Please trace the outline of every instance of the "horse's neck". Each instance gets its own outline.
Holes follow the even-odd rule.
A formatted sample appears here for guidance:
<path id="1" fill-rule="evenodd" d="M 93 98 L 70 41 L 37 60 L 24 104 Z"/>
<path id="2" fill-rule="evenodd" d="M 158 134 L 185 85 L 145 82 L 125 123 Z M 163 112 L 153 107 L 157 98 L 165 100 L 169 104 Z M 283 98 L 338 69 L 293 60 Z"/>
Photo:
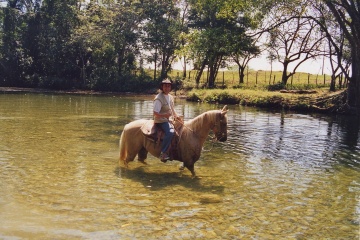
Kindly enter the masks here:
<path id="1" fill-rule="evenodd" d="M 187 125 L 196 135 L 201 141 L 205 141 L 208 136 L 211 127 L 214 123 L 211 117 L 209 117 L 209 114 L 203 113 L 197 117 L 189 121 Z"/>

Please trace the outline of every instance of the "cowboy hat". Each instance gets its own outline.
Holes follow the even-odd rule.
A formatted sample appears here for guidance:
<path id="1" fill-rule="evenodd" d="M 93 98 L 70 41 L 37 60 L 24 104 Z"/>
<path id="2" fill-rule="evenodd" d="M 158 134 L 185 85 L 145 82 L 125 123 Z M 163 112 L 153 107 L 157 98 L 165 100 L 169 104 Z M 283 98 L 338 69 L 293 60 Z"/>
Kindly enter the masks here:
<path id="1" fill-rule="evenodd" d="M 172 86 L 172 81 L 170 79 L 166 78 L 160 83 L 159 89 L 163 90 L 162 89 L 163 85 L 166 84 L 171 84 L 171 88 Z"/>

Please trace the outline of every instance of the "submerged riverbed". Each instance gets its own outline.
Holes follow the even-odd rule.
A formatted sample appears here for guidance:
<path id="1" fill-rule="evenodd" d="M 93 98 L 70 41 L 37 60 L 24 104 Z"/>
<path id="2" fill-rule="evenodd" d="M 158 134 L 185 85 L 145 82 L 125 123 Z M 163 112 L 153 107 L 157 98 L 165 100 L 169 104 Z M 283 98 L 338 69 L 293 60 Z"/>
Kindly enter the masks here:
<path id="1" fill-rule="evenodd" d="M 0 101 L 0 239 L 316 239 L 356 239 L 360 237 L 360 160 L 359 119 L 354 117 L 295 114 L 291 113 L 264 111 L 236 106 L 229 106 L 228 119 L 228 141 L 224 143 L 206 143 L 201 157 L 194 167 L 200 179 L 193 180 L 189 171 L 179 174 L 179 162 L 163 163 L 151 156 L 147 159 L 148 165 L 132 161 L 128 170 L 118 167 L 118 140 L 124 125 L 132 120 L 152 117 L 152 97 L 138 96 L 131 97 L 42 93 L 1 93 Z M 187 120 L 209 110 L 222 108 L 222 106 L 194 103 L 178 100 L 175 108 Z"/>

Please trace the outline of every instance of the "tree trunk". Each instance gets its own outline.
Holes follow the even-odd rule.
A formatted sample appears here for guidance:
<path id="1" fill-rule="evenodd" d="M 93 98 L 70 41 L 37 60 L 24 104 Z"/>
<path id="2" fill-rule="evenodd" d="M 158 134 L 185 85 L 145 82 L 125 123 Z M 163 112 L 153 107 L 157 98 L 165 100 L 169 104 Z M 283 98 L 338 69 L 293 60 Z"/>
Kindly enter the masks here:
<path id="1" fill-rule="evenodd" d="M 186 77 L 187 66 L 186 65 L 186 58 L 184 55 L 184 60 L 183 65 L 184 63 L 183 70 L 183 79 L 187 78 Z"/>
<path id="2" fill-rule="evenodd" d="M 350 79 L 349 78 L 347 100 L 349 106 L 354 109 L 354 111 L 355 115 L 360 113 L 360 50 L 357 45 L 356 46 L 352 46 L 351 50 L 352 54 L 352 75 Z"/>
<path id="3" fill-rule="evenodd" d="M 196 87 L 199 87 L 200 79 L 204 69 L 206 65 L 207 61 L 208 60 L 204 59 L 201 67 L 198 71 L 195 79 L 196 85 Z"/>
<path id="4" fill-rule="evenodd" d="M 244 75 L 245 77 L 244 70 L 245 72 L 245 67 L 241 67 L 239 64 L 239 84 L 245 83 L 244 82 Z"/>
<path id="5" fill-rule="evenodd" d="M 156 81 L 156 78 L 157 74 L 156 76 L 157 68 L 157 56 L 158 58 L 157 52 L 157 48 L 156 47 L 155 52 L 154 63 L 155 61 L 154 70 L 154 79 L 152 80 Z"/>
<path id="6" fill-rule="evenodd" d="M 119 51 L 118 49 L 118 67 L 117 72 L 118 70 L 118 76 L 121 82 L 123 81 L 123 77 L 122 79 L 123 73 L 123 66 L 124 62 L 125 48 L 123 45 L 122 47 Z"/>
<path id="7" fill-rule="evenodd" d="M 214 88 L 215 84 L 215 79 L 216 75 L 215 66 L 211 65 L 209 69 L 210 70 L 209 72 L 209 76 L 208 87 L 210 88 Z"/>
<path id="8" fill-rule="evenodd" d="M 332 73 L 330 87 L 330 91 L 335 92 L 336 78 L 337 77 L 333 74 Z"/>
<path id="9" fill-rule="evenodd" d="M 288 77 L 287 72 L 287 68 L 289 63 L 285 61 L 283 64 L 284 68 L 283 66 L 282 80 L 282 84 L 285 86 L 287 83 Z"/>

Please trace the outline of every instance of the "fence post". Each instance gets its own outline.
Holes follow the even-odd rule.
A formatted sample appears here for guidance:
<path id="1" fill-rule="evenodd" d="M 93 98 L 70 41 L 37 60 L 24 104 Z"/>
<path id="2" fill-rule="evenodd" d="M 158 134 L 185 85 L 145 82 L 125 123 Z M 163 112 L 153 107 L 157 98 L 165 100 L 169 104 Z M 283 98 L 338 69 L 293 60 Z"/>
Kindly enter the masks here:
<path id="1" fill-rule="evenodd" d="M 258 70 L 256 73 L 256 84 L 257 86 L 258 78 Z"/>
<path id="2" fill-rule="evenodd" d="M 224 75 L 225 71 L 223 71 L 223 88 L 224 86 Z"/>
<path id="3" fill-rule="evenodd" d="M 308 73 L 308 85 L 310 85 L 310 73 Z"/>
<path id="4" fill-rule="evenodd" d="M 292 75 L 291 78 L 291 86 L 293 86 L 293 76 L 295 75 Z"/>
<path id="5" fill-rule="evenodd" d="M 265 75 L 265 86 L 267 84 L 266 71 L 264 71 Z"/>
<path id="6" fill-rule="evenodd" d="M 324 73 L 324 86 L 326 82 L 325 78 L 326 80 L 326 75 Z"/>
<path id="7" fill-rule="evenodd" d="M 249 70 L 249 66 L 247 66 L 247 84 L 248 86 L 248 82 Z"/>

